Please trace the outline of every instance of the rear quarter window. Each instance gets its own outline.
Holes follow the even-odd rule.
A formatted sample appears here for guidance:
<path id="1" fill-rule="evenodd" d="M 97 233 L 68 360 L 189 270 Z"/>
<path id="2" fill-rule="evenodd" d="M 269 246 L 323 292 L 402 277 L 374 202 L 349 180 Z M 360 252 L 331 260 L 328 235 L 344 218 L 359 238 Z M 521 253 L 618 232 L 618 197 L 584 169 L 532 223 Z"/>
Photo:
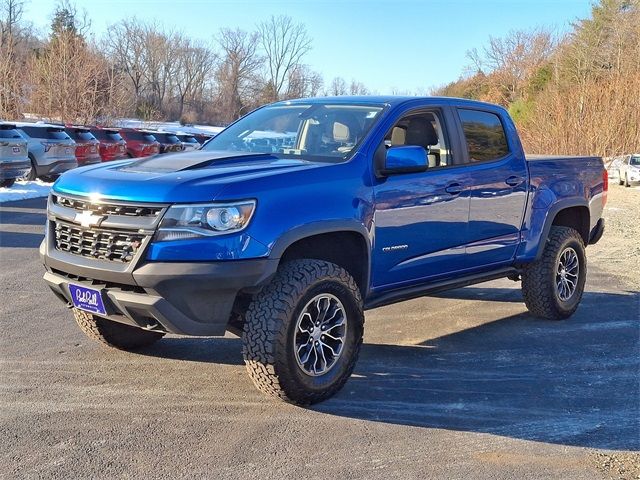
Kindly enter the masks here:
<path id="1" fill-rule="evenodd" d="M 72 130 L 67 132 L 71 137 L 71 138 L 77 141 L 84 142 L 95 140 L 95 138 L 91 132 L 84 130 Z"/>
<path id="2" fill-rule="evenodd" d="M 104 130 L 96 129 L 91 132 L 95 137 L 101 141 L 108 142 L 119 142 L 123 140 L 122 136 L 116 131 Z"/>
<path id="3" fill-rule="evenodd" d="M 14 129 L 6 129 L 0 128 L 0 138 L 6 138 L 4 139 L 11 138 L 18 138 L 18 139 L 22 138 L 22 137 L 18 131 Z"/>
<path id="4" fill-rule="evenodd" d="M 498 115 L 492 113 L 475 110 L 462 109 L 458 109 L 458 113 L 462 126 L 466 141 L 469 158 L 470 162 L 477 162 L 493 160 L 503 157 L 509 153 L 509 149 L 503 125 Z"/>
<path id="5" fill-rule="evenodd" d="M 164 143 L 180 143 L 180 141 L 176 135 L 175 134 L 157 133 L 159 134 L 154 134 L 159 142 Z"/>
<path id="6" fill-rule="evenodd" d="M 126 140 L 140 141 L 143 142 L 152 143 L 156 141 L 156 138 L 151 134 L 145 132 L 135 131 L 126 131 L 122 133 Z"/>

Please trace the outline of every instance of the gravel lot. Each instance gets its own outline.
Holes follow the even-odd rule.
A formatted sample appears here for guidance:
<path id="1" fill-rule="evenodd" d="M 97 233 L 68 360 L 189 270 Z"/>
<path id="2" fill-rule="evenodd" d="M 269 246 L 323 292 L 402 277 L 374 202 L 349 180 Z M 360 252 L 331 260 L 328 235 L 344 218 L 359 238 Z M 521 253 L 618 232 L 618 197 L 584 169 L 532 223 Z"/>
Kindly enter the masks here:
<path id="1" fill-rule="evenodd" d="M 601 243 L 588 249 L 589 269 L 587 293 L 575 316 L 561 323 L 531 319 L 525 310 L 517 284 L 505 279 L 367 312 L 365 345 L 355 373 L 339 396 L 308 410 L 270 400 L 256 391 L 244 371 L 238 337 L 216 339 L 168 337 L 140 353 L 111 351 L 91 342 L 77 329 L 68 310 L 51 295 L 41 280 L 42 270 L 37 253 L 44 222 L 44 198 L 0 205 L 0 305 L 2 332 L 0 336 L 0 478 L 302 478 L 529 478 L 640 478 L 640 355 L 640 190 L 611 186 L 607 211 L 608 229 Z"/>

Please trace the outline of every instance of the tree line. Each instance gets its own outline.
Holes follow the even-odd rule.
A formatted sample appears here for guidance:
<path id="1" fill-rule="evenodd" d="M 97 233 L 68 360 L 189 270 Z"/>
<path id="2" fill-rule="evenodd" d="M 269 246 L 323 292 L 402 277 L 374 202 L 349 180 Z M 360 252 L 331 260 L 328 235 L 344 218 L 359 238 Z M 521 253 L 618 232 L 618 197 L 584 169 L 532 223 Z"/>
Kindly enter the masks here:
<path id="1" fill-rule="evenodd" d="M 130 116 L 151 120 L 179 120 L 185 123 L 199 122 L 223 126 L 264 103 L 284 99 L 321 95 L 367 94 L 368 90 L 361 82 L 335 78 L 325 84 L 322 74 L 308 67 L 305 60 L 312 47 L 312 41 L 304 25 L 294 22 L 289 16 L 274 16 L 258 24 L 252 32 L 236 28 L 221 28 L 211 41 L 195 40 L 179 30 L 168 29 L 157 23 L 134 18 L 122 20 L 110 26 L 105 35 L 97 40 L 91 33 L 91 24 L 86 11 L 81 11 L 68 0 L 63 0 L 55 7 L 49 33 L 43 37 L 34 34 L 34 29 L 24 18 L 25 0 L 0 0 L 0 118 L 15 119 L 26 113 L 63 122 L 108 123 L 111 119 Z"/>
<path id="2" fill-rule="evenodd" d="M 592 17 L 576 22 L 568 34 L 559 36 L 548 30 L 513 31 L 503 38 L 491 38 L 485 48 L 468 51 L 469 66 L 460 79 L 433 91 L 437 94 L 476 99 L 500 104 L 508 108 L 517 125 L 526 150 L 530 153 L 587 154 L 613 156 L 640 151 L 640 0 L 600 0 L 592 6 Z"/>

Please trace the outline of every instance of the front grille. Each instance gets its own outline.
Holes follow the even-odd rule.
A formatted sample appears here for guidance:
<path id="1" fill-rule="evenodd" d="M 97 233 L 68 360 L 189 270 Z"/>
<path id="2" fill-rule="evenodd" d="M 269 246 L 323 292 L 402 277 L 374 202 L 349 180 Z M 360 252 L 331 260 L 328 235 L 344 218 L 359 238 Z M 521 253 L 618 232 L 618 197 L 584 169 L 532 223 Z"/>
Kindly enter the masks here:
<path id="1" fill-rule="evenodd" d="M 115 215 L 139 217 L 157 217 L 163 209 L 159 206 L 144 206 L 120 204 L 116 204 L 93 202 L 56 195 L 52 197 L 54 204 L 76 210 L 80 212 L 89 211 L 96 214 L 109 215 Z"/>
<path id="2" fill-rule="evenodd" d="M 144 235 L 125 231 L 117 231 L 95 228 L 87 229 L 59 221 L 55 221 L 55 246 L 57 250 L 95 259 L 127 263 L 131 261 L 142 244 L 145 237 Z"/>

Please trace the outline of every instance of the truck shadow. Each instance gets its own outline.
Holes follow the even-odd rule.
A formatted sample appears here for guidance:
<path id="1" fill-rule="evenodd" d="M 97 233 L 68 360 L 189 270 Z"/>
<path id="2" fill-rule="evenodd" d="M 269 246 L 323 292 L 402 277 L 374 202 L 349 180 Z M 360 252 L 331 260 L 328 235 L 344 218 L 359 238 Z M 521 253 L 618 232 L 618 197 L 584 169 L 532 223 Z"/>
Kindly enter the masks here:
<path id="1" fill-rule="evenodd" d="M 328 414 L 394 424 L 484 433 L 529 440 L 585 447 L 628 450 L 640 450 L 639 313 L 639 293 L 622 294 L 587 293 L 579 310 L 571 319 L 561 322 L 536 320 L 527 314 L 519 314 L 410 346 L 382 345 L 365 345 L 353 376 L 337 396 L 313 409 Z"/>
<path id="2" fill-rule="evenodd" d="M 527 440 L 602 449 L 640 450 L 640 296 L 639 292 L 599 293 L 586 292 L 579 310 L 569 319 L 561 322 L 538 320 L 525 313 L 510 316 L 413 345 L 365 344 L 354 373 L 341 392 L 331 399 L 312 408 L 317 411 L 332 415 L 393 424 L 493 434 Z M 200 338 L 168 337 L 152 347 L 141 350 L 139 354 L 173 359 L 232 365 L 243 365 L 239 338 Z M 484 288 L 488 299 L 520 295 L 512 290 Z M 468 295 L 459 290 L 450 294 L 456 298 Z"/>

